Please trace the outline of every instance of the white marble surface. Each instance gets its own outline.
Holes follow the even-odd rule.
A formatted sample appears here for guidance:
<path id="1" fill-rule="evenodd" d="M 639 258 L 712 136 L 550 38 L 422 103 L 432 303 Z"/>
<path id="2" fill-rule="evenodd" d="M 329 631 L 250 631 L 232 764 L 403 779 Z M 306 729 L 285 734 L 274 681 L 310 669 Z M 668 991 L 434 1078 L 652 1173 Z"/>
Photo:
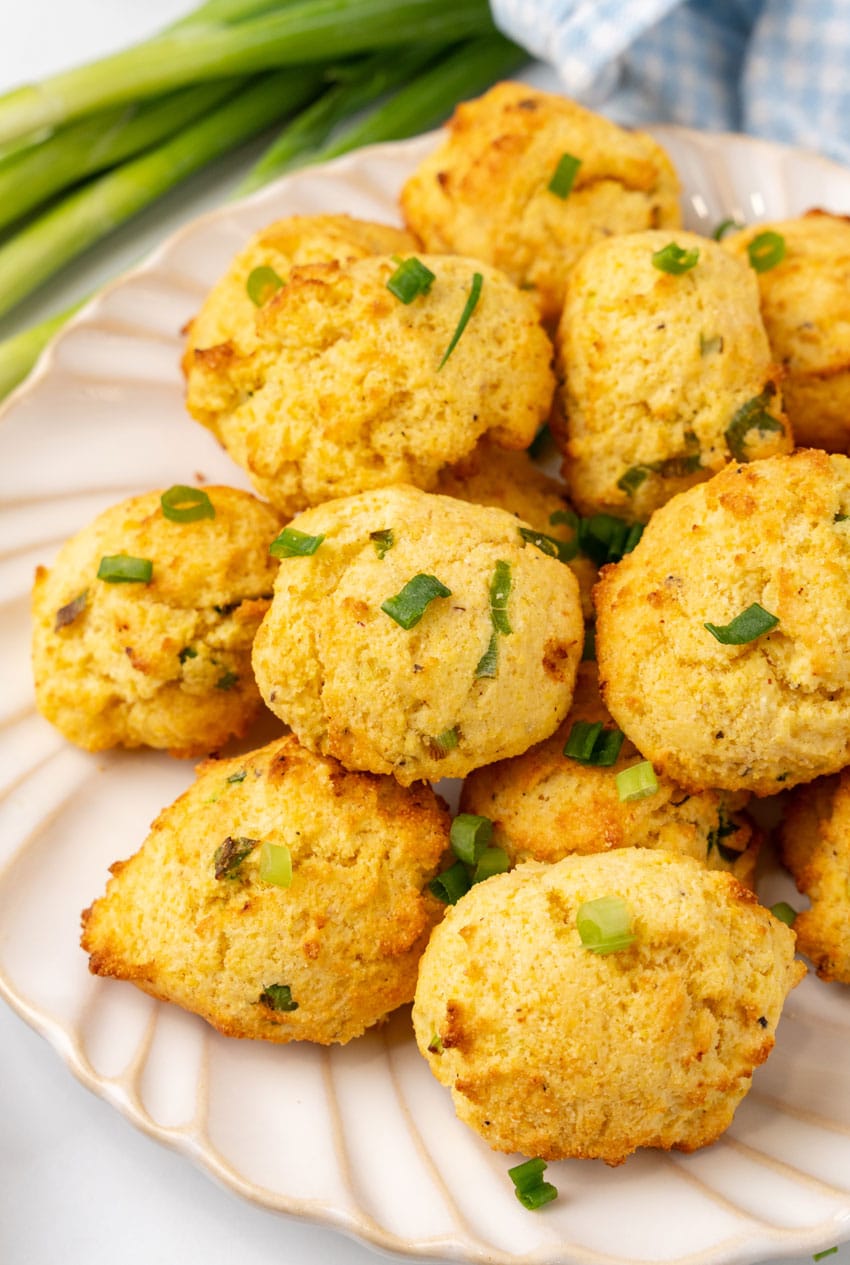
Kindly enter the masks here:
<path id="1" fill-rule="evenodd" d="M 323 1228 L 293 1222 L 249 1204 L 217 1186 L 187 1162 L 136 1131 L 111 1109 L 80 1086 L 47 1044 L 0 1003 L 0 1045 L 3 1071 L 0 1081 L 0 1265 L 196 1265 L 267 1265 L 296 1262 L 300 1265 L 369 1265 L 381 1259 L 375 1252 Z M 5 0 L 0 27 L 0 91 L 142 37 L 189 6 L 182 0 L 27 0 L 24 5 Z M 0 324 L 1 336 L 86 292 L 136 259 L 178 224 L 223 200 L 244 164 L 226 160 L 153 208 L 65 272 L 48 297 L 37 296 Z M 836 1265 L 850 1265 L 850 1244 L 828 1259 Z"/>

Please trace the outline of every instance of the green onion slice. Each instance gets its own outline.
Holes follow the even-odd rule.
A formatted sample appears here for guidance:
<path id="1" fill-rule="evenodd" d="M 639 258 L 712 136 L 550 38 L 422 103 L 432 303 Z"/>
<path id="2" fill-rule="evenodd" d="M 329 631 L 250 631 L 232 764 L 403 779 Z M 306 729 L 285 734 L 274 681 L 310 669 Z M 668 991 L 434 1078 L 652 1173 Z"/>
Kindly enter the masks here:
<path id="1" fill-rule="evenodd" d="M 428 744 L 434 759 L 444 759 L 450 751 L 458 748 L 459 734 L 457 727 L 452 727 L 428 739 Z"/>
<path id="2" fill-rule="evenodd" d="M 606 896 L 582 903 L 577 912 L 576 923 L 582 945 L 591 951 L 600 954 L 607 954 L 628 948 L 635 941 L 629 908 L 620 897 Z"/>
<path id="3" fill-rule="evenodd" d="M 599 566 L 616 562 L 633 550 L 641 538 L 644 528 L 640 523 L 631 525 L 616 516 L 605 514 L 598 514 L 579 521 L 578 534 L 578 545 L 582 552 Z"/>
<path id="4" fill-rule="evenodd" d="M 207 518 L 215 518 L 215 509 L 209 496 L 205 491 L 183 485 L 174 485 L 162 494 L 160 498 L 163 517 L 175 522 L 188 523 Z"/>
<path id="5" fill-rule="evenodd" d="M 401 262 L 389 278 L 386 284 L 387 289 L 405 305 L 409 304 L 420 295 L 427 295 L 436 278 L 434 273 L 415 256 Z"/>
<path id="6" fill-rule="evenodd" d="M 703 626 L 723 645 L 741 645 L 748 644 L 772 629 L 779 623 L 779 618 L 769 612 L 757 603 L 753 603 L 726 625 L 720 626 L 707 622 Z"/>
<path id="7" fill-rule="evenodd" d="M 394 546 L 394 533 L 392 529 L 384 529 L 370 532 L 370 539 L 372 542 L 379 560 L 382 560 L 386 554 Z"/>
<path id="8" fill-rule="evenodd" d="M 438 373 L 448 360 L 462 336 L 479 300 L 483 283 L 483 275 L 476 272 L 473 276 L 470 292 L 455 331 L 438 367 Z"/>
<path id="9" fill-rule="evenodd" d="M 586 765 L 600 767 L 608 767 L 616 763 L 624 740 L 624 735 L 619 729 L 604 729 L 602 722 L 591 723 L 586 721 L 578 720 L 572 726 L 563 750 L 564 755 Z"/>
<path id="10" fill-rule="evenodd" d="M 399 592 L 382 603 L 381 610 L 405 630 L 410 630 L 420 621 L 430 603 L 437 598 L 444 598 L 451 595 L 451 590 L 440 582 L 435 576 L 418 572 Z"/>
<path id="11" fill-rule="evenodd" d="M 238 674 L 231 671 L 227 671 L 215 682 L 215 688 L 224 691 L 228 691 L 236 685 L 239 679 Z"/>
<path id="12" fill-rule="evenodd" d="M 616 775 L 616 783 L 619 799 L 622 803 L 639 800 L 654 794 L 658 788 L 658 782 L 651 762 L 644 761 L 623 770 Z"/>
<path id="13" fill-rule="evenodd" d="M 255 847 L 259 841 L 252 838 L 227 836 L 214 853 L 214 875 L 216 879 L 236 876 L 242 863 Z"/>
<path id="14" fill-rule="evenodd" d="M 287 846 L 264 842 L 261 846 L 258 873 L 261 881 L 288 889 L 291 884 L 292 878 L 292 862 L 290 850 Z"/>
<path id="15" fill-rule="evenodd" d="M 553 526 L 563 523 L 577 532 L 579 525 L 579 517 L 574 510 L 565 507 L 565 509 L 554 511 L 549 518 L 549 524 Z"/>
<path id="16" fill-rule="evenodd" d="M 814 1254 L 812 1258 L 814 1262 L 818 1262 L 826 1257 L 830 1256 L 838 1252 L 838 1246 L 836 1245 Z"/>
<path id="17" fill-rule="evenodd" d="M 642 485 L 651 472 L 649 465 L 642 464 L 628 468 L 618 480 L 616 486 L 630 496 Z"/>
<path id="18" fill-rule="evenodd" d="M 499 847 L 488 847 L 481 854 L 472 877 L 472 885 L 477 884 L 497 874 L 507 872 L 510 866 L 510 860 L 506 851 Z"/>
<path id="19" fill-rule="evenodd" d="M 732 231 L 736 231 L 744 228 L 743 224 L 731 218 L 727 218 L 720 222 L 715 228 L 712 235 L 715 241 L 721 241 L 725 235 Z"/>
<path id="20" fill-rule="evenodd" d="M 528 455 L 534 460 L 541 460 L 547 453 L 550 449 L 554 448 L 554 442 L 548 424 L 544 424 L 538 431 L 534 439 L 528 449 Z"/>
<path id="21" fill-rule="evenodd" d="M 54 631 L 58 631 L 74 622 L 85 609 L 88 601 L 88 589 L 81 592 L 71 601 L 58 609 L 55 616 Z"/>
<path id="22" fill-rule="evenodd" d="M 432 894 L 444 903 L 453 905 L 469 890 L 471 883 L 466 867 L 463 862 L 459 861 L 429 882 L 428 887 Z"/>
<path id="23" fill-rule="evenodd" d="M 273 984 L 265 986 L 259 998 L 259 1003 L 264 1005 L 275 1011 L 286 1012 L 291 1012 L 298 1009 L 298 1004 L 292 997 L 290 985 Z"/>
<path id="24" fill-rule="evenodd" d="M 235 773 L 234 773 L 227 777 L 226 782 L 229 784 L 238 784 L 244 781 L 247 775 L 245 770 L 241 770 Z"/>
<path id="25" fill-rule="evenodd" d="M 248 276 L 246 282 L 246 290 L 251 301 L 258 307 L 264 306 L 285 283 L 275 270 L 269 266 L 262 265 L 253 269 Z"/>
<path id="26" fill-rule="evenodd" d="M 190 646 L 185 646 L 178 652 L 178 658 L 181 664 L 183 664 L 188 660 L 198 658 L 198 653 L 196 649 Z"/>
<path id="27" fill-rule="evenodd" d="M 681 275 L 690 270 L 697 264 L 699 257 L 699 248 L 695 247 L 685 250 L 672 241 L 669 244 L 652 254 L 652 265 L 657 269 L 671 275 Z"/>
<path id="28" fill-rule="evenodd" d="M 439 1033 L 435 1031 L 432 1036 L 427 1048 L 428 1052 L 436 1054 L 442 1054 L 444 1051 L 443 1043 Z"/>
<path id="29" fill-rule="evenodd" d="M 788 902 L 782 901 L 771 906 L 770 911 L 775 917 L 790 927 L 793 925 L 797 916 L 797 912 Z"/>
<path id="30" fill-rule="evenodd" d="M 767 271 L 779 264 L 785 256 L 786 250 L 786 244 L 783 236 L 773 231 L 768 230 L 758 234 L 749 242 L 747 249 L 750 265 L 759 273 Z"/>
<path id="31" fill-rule="evenodd" d="M 728 863 L 733 863 L 741 857 L 743 850 L 730 848 L 722 841 L 726 838 L 737 833 L 738 827 L 735 822 L 728 819 L 723 804 L 718 809 L 718 825 L 710 831 L 707 838 L 706 857 L 710 857 L 713 847 L 722 860 Z"/>
<path id="32" fill-rule="evenodd" d="M 495 678 L 497 674 L 498 660 L 498 633 L 493 631 L 487 648 L 476 665 L 475 678 Z"/>
<path id="33" fill-rule="evenodd" d="M 153 565 L 151 560 L 138 558 L 124 554 L 105 556 L 101 559 L 96 577 L 109 583 L 147 583 L 151 581 Z"/>
<path id="34" fill-rule="evenodd" d="M 568 153 L 564 153 L 559 160 L 554 173 L 548 185 L 548 190 L 561 199 L 566 199 L 571 192 L 576 176 L 581 165 L 580 159 Z"/>
<path id="35" fill-rule="evenodd" d="M 720 335 L 715 335 L 708 338 L 700 332 L 700 355 L 703 357 L 713 354 L 722 352 L 724 347 L 724 338 Z"/>
<path id="36" fill-rule="evenodd" d="M 313 536 L 291 527 L 285 527 L 269 547 L 269 554 L 280 559 L 299 556 L 311 556 L 315 553 L 325 538 L 324 534 Z"/>
<path id="37" fill-rule="evenodd" d="M 732 456 L 738 461 L 746 461 L 746 437 L 750 431 L 755 430 L 762 434 L 785 431 L 784 424 L 767 411 L 768 404 L 777 391 L 774 383 L 768 383 L 764 390 L 738 408 L 725 432 L 725 437 Z"/>
<path id="38" fill-rule="evenodd" d="M 533 545 L 546 555 L 557 559 L 562 562 L 569 562 L 578 553 L 578 544 L 576 540 L 570 541 L 563 541 L 531 528 L 521 527 L 517 529 L 521 537 L 525 542 Z"/>
<path id="39" fill-rule="evenodd" d="M 495 631 L 508 636 L 512 631 L 507 612 L 507 605 L 512 585 L 510 564 L 505 561 L 498 561 L 495 567 L 489 590 L 490 611 L 492 624 Z"/>
<path id="40" fill-rule="evenodd" d="M 541 1179 L 548 1165 L 542 1159 L 531 1159 L 508 1170 L 508 1175 L 514 1185 L 516 1197 L 527 1210 L 536 1210 L 555 1199 L 558 1192 L 554 1185 Z"/>
<path id="41" fill-rule="evenodd" d="M 470 865 L 476 864 L 491 841 L 493 830 L 493 823 L 488 817 L 467 813 L 460 813 L 453 819 L 450 832 L 450 842 L 453 850 L 458 859 Z"/>

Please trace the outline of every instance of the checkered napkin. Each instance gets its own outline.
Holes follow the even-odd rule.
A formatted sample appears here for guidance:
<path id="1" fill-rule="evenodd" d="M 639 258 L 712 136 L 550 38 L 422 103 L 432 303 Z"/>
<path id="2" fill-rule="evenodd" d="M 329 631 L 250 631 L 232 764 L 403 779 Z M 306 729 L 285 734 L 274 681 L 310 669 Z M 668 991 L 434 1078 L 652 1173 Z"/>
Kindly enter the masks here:
<path id="1" fill-rule="evenodd" d="M 567 94 L 623 123 L 670 121 L 701 129 L 743 131 L 819 151 L 850 165 L 850 0 L 490 0 L 496 23 L 507 35 L 556 68 Z"/>

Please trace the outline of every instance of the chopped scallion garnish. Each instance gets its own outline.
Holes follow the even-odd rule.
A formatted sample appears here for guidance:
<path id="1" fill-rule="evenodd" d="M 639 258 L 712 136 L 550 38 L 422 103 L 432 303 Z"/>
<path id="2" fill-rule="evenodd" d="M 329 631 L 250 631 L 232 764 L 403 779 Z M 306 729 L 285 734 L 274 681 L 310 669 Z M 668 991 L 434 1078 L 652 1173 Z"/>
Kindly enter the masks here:
<path id="1" fill-rule="evenodd" d="M 507 872 L 510 866 L 510 860 L 506 851 L 499 847 L 488 847 L 481 853 L 472 877 L 472 885 L 477 884 L 497 874 Z"/>
<path id="2" fill-rule="evenodd" d="M 285 527 L 269 547 L 269 554 L 280 559 L 299 556 L 311 556 L 315 553 L 325 538 L 324 534 L 313 536 L 291 527 Z"/>
<path id="3" fill-rule="evenodd" d="M 386 283 L 387 289 L 406 306 L 419 296 L 428 294 L 436 277 L 434 273 L 416 257 L 410 257 L 399 264 Z"/>
<path id="4" fill-rule="evenodd" d="M 442 369 L 454 350 L 463 334 L 477 304 L 480 296 L 483 283 L 483 275 L 476 272 L 473 276 L 470 292 L 455 331 L 438 367 L 438 372 Z"/>
<path id="5" fill-rule="evenodd" d="M 731 218 L 727 218 L 720 222 L 715 228 L 712 235 L 714 240 L 719 242 L 730 231 L 743 229 L 743 224 Z"/>
<path id="6" fill-rule="evenodd" d="M 259 841 L 252 838 L 227 836 L 214 853 L 214 875 L 216 879 L 220 879 L 236 875 L 242 863 L 255 847 Z"/>
<path id="7" fill-rule="evenodd" d="M 512 585 L 510 563 L 503 561 L 497 561 L 490 585 L 489 594 L 491 621 L 495 631 L 504 635 L 509 635 L 512 631 L 507 613 L 507 605 Z"/>
<path id="8" fill-rule="evenodd" d="M 271 299 L 273 295 L 286 284 L 273 268 L 264 265 L 254 268 L 249 274 L 246 281 L 246 289 L 249 297 L 256 307 L 261 307 Z"/>
<path id="9" fill-rule="evenodd" d="M 580 159 L 568 153 L 564 153 L 559 160 L 554 173 L 547 187 L 550 192 L 562 199 L 566 199 L 571 192 L 576 176 L 581 165 Z"/>
<path id="10" fill-rule="evenodd" d="M 681 275 L 690 270 L 697 264 L 699 257 L 699 248 L 695 247 L 685 250 L 672 241 L 664 247 L 652 254 L 652 264 L 656 269 L 672 275 Z"/>
<path id="11" fill-rule="evenodd" d="M 768 230 L 758 234 L 747 244 L 747 251 L 750 263 L 754 270 L 761 273 L 771 269 L 780 263 L 786 255 L 786 244 L 783 236 L 773 231 Z"/>
<path id="12" fill-rule="evenodd" d="M 779 623 L 779 618 L 769 612 L 757 603 L 753 603 L 726 625 L 719 626 L 709 622 L 704 623 L 704 627 L 723 645 L 741 645 L 748 644 L 772 629 Z"/>
<path id="13" fill-rule="evenodd" d="M 239 679 L 238 674 L 231 671 L 227 671 L 215 682 L 215 688 L 222 691 L 228 691 L 236 685 Z"/>
<path id="14" fill-rule="evenodd" d="M 458 861 L 429 882 L 428 887 L 432 894 L 444 903 L 453 905 L 469 890 L 471 883 L 466 867 L 463 862 Z"/>
<path id="15" fill-rule="evenodd" d="M 627 802 L 639 800 L 654 794 L 658 788 L 658 782 L 651 762 L 644 761 L 623 770 L 616 775 L 616 782 L 618 797 L 621 802 Z"/>
<path id="16" fill-rule="evenodd" d="M 620 561 L 622 557 L 633 550 L 641 538 L 644 528 L 642 524 L 629 524 L 616 516 L 605 514 L 599 514 L 579 520 L 578 535 L 578 545 L 582 552 L 599 566 Z"/>
<path id="17" fill-rule="evenodd" d="M 161 495 L 161 505 L 163 516 L 174 522 L 187 523 L 207 518 L 215 519 L 215 509 L 208 494 L 203 490 L 181 485 L 174 485 Z"/>
<path id="18" fill-rule="evenodd" d="M 479 660 L 475 670 L 475 678 L 495 678 L 497 674 L 498 662 L 498 633 L 493 630 L 486 650 Z"/>
<path id="19" fill-rule="evenodd" d="M 265 986 L 258 1000 L 262 1004 L 273 1010 L 283 1012 L 291 1012 L 298 1009 L 298 1004 L 292 997 L 290 985 L 273 984 Z"/>
<path id="20" fill-rule="evenodd" d="M 382 560 L 386 554 L 394 546 L 394 534 L 392 529 L 384 529 L 370 532 L 370 539 L 372 542 L 379 560 Z"/>
<path id="21" fill-rule="evenodd" d="M 198 654 L 197 650 L 190 646 L 184 646 L 178 654 L 178 658 L 181 664 L 184 664 L 188 660 L 197 658 Z"/>
<path id="22" fill-rule="evenodd" d="M 826 1257 L 830 1256 L 838 1252 L 838 1246 L 836 1245 L 814 1254 L 812 1258 L 814 1262 L 818 1262 Z"/>
<path id="23" fill-rule="evenodd" d="M 797 916 L 797 912 L 788 902 L 780 901 L 769 908 L 772 915 L 790 927 L 793 926 Z"/>
<path id="24" fill-rule="evenodd" d="M 738 408 L 725 432 L 725 437 L 731 454 L 737 460 L 746 462 L 746 435 L 754 429 L 761 435 L 773 432 L 783 432 L 785 428 L 781 422 L 767 411 L 768 404 L 777 391 L 773 383 L 769 383 L 761 393 Z"/>
<path id="25" fill-rule="evenodd" d="M 731 848 L 723 842 L 724 839 L 737 833 L 738 827 L 734 822 L 727 818 L 723 804 L 718 809 L 718 823 L 716 828 L 710 830 L 707 838 L 706 857 L 710 857 L 712 849 L 716 850 L 721 859 L 728 863 L 733 863 L 739 859 L 742 854 L 741 850 Z"/>
<path id="26" fill-rule="evenodd" d="M 428 1052 L 436 1054 L 442 1054 L 444 1050 L 442 1039 L 435 1030 L 427 1047 Z"/>
<path id="27" fill-rule="evenodd" d="M 458 859 L 470 865 L 476 864 L 484 851 L 489 845 L 492 837 L 493 829 L 493 822 L 487 817 L 468 813 L 460 813 L 453 819 L 450 832 L 450 842 L 453 850 Z"/>
<path id="28" fill-rule="evenodd" d="M 564 755 L 586 765 L 601 767 L 608 767 L 616 763 L 624 740 L 624 735 L 619 729 L 604 729 L 602 722 L 592 723 L 580 720 L 573 723 L 563 750 Z"/>
<path id="29" fill-rule="evenodd" d="M 713 354 L 723 352 L 724 340 L 721 335 L 716 335 L 708 337 L 700 333 L 700 355 L 703 357 Z"/>
<path id="30" fill-rule="evenodd" d="M 428 744 L 435 759 L 444 759 L 450 751 L 458 748 L 459 736 L 457 727 L 452 727 L 428 739 Z"/>
<path id="31" fill-rule="evenodd" d="M 234 773 L 227 777 L 226 782 L 229 784 L 238 784 L 244 781 L 247 775 L 245 770 L 241 770 L 235 773 Z"/>
<path id="32" fill-rule="evenodd" d="M 55 616 L 54 632 L 73 623 L 86 608 L 88 597 L 88 589 L 81 591 L 73 600 L 58 609 Z"/>
<path id="33" fill-rule="evenodd" d="M 451 590 L 440 582 L 436 577 L 423 573 L 419 573 L 406 583 L 400 592 L 383 602 L 380 609 L 405 630 L 410 630 L 420 621 L 430 603 L 437 598 L 444 598 L 451 595 Z"/>
<path id="34" fill-rule="evenodd" d="M 645 464 L 629 467 L 618 480 L 616 486 L 630 496 L 642 485 L 651 472 L 650 467 Z"/>
<path id="35" fill-rule="evenodd" d="M 578 541 L 563 541 L 531 528 L 521 527 L 517 529 L 521 537 L 525 542 L 533 545 L 546 555 L 557 559 L 562 562 L 569 562 L 576 554 L 578 550 Z"/>
<path id="36" fill-rule="evenodd" d="M 542 1176 L 548 1166 L 543 1159 L 531 1159 L 508 1170 L 508 1175 L 513 1182 L 517 1199 L 527 1210 L 536 1210 L 557 1197 L 557 1190 L 554 1185 L 543 1180 Z"/>
<path id="37" fill-rule="evenodd" d="M 287 846 L 264 842 L 261 847 L 258 874 L 261 881 L 285 888 L 291 886 L 292 876 L 292 862 L 290 850 Z"/>
<path id="38" fill-rule="evenodd" d="M 121 554 L 110 556 L 103 556 L 100 562 L 97 574 L 97 578 L 109 583 L 147 583 L 151 580 L 153 564 L 151 560 L 138 558 L 128 555 Z"/>
<path id="39" fill-rule="evenodd" d="M 549 524 L 554 526 L 562 523 L 577 531 L 579 526 L 579 517 L 574 510 L 565 507 L 565 509 L 554 511 L 549 517 Z"/>
<path id="40" fill-rule="evenodd" d="M 629 908 L 621 898 L 613 896 L 605 896 L 583 903 L 577 911 L 576 920 L 577 929 L 583 946 L 593 952 L 600 954 L 607 954 L 628 948 L 635 940 Z"/>

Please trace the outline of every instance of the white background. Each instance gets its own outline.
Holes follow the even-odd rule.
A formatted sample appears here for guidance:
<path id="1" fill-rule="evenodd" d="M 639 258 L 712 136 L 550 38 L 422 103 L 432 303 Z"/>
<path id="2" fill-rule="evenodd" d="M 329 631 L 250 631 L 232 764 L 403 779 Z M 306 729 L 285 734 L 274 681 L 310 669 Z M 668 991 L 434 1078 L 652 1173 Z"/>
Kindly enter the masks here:
<path id="1" fill-rule="evenodd" d="M 0 1002 L 0 1265 L 296 1265 L 376 1265 L 384 1257 L 329 1230 L 294 1222 L 251 1205 L 219 1187 L 187 1162 L 134 1130 L 115 1111 L 77 1084 L 53 1050 Z M 2 0 L 0 19 L 0 91 L 137 40 L 189 8 L 185 0 Z M 48 296 L 37 296 L 0 323 L 0 337 L 72 301 L 141 256 L 179 224 L 223 200 L 249 161 L 223 161 L 141 216 L 65 272 Z M 844 1245 L 828 1265 L 850 1265 L 850 1245 Z"/>

